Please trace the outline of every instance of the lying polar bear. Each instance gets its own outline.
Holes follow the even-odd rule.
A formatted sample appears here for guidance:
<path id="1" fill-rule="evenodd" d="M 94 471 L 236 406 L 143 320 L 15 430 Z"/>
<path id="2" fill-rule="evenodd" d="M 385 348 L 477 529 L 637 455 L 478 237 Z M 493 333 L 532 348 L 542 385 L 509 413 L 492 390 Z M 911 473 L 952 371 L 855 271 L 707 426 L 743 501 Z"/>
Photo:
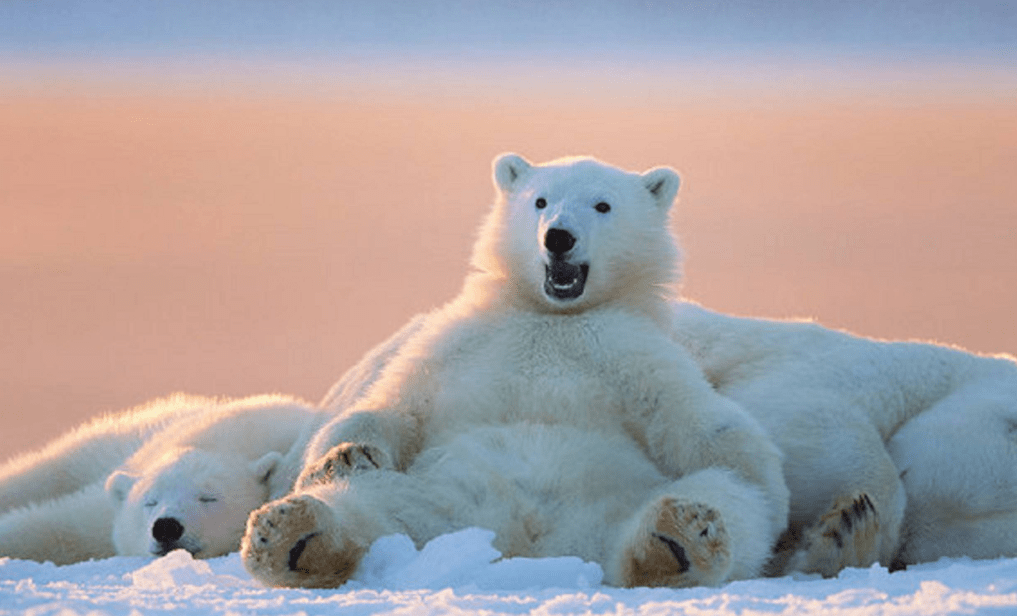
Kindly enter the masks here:
<path id="1" fill-rule="evenodd" d="M 507 556 L 575 555 L 604 565 L 607 581 L 617 585 L 671 585 L 717 584 L 758 574 L 787 522 L 787 497 L 779 452 L 756 421 L 732 401 L 717 394 L 682 347 L 670 340 L 669 288 L 677 281 L 677 251 L 668 216 L 678 187 L 678 176 L 666 167 L 632 174 L 584 157 L 534 165 L 515 155 L 504 155 L 493 164 L 497 199 L 476 243 L 471 274 L 456 300 L 404 328 L 406 339 L 366 393 L 316 435 L 295 494 L 268 504 L 252 514 L 241 550 L 246 568 L 265 584 L 281 586 L 338 586 L 355 571 L 368 546 L 382 534 L 405 533 L 420 545 L 439 534 L 473 525 L 495 530 L 495 547 Z"/>
<path id="2" fill-rule="evenodd" d="M 287 396 L 258 396 L 232 401 L 177 395 L 116 415 L 102 417 L 77 428 L 37 452 L 24 454 L 0 468 L 0 555 L 62 564 L 117 555 L 162 555 L 174 549 L 185 549 L 198 557 L 209 558 L 237 550 L 249 512 L 275 496 L 287 492 L 293 483 L 277 480 L 275 471 L 292 447 L 304 448 L 301 439 L 322 413 L 310 406 Z"/>
<path id="3" fill-rule="evenodd" d="M 738 402 L 762 423 L 785 455 L 784 472 L 791 495 L 789 532 L 773 573 L 795 569 L 832 575 L 847 565 L 865 567 L 877 561 L 892 568 L 949 556 L 988 558 L 1017 555 L 1017 365 L 1011 357 L 982 357 L 939 345 L 865 339 L 809 323 L 732 317 L 712 312 L 690 302 L 675 303 L 673 335 L 691 353 L 719 392 Z"/>

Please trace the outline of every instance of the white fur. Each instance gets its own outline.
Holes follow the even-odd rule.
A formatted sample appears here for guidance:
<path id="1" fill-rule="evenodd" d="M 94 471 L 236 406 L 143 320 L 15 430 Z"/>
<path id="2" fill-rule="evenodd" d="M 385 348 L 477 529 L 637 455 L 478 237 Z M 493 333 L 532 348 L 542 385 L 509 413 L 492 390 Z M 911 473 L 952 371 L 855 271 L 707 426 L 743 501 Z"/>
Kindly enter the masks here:
<path id="1" fill-rule="evenodd" d="M 74 430 L 39 452 L 15 459 L 5 471 L 0 494 L 14 494 L 33 479 L 43 487 L 32 490 L 30 498 L 19 498 L 0 518 L 0 555 L 62 564 L 111 555 L 158 555 L 173 547 L 184 548 L 201 557 L 210 557 L 237 550 L 248 513 L 270 499 L 274 470 L 308 424 L 317 419 L 320 412 L 292 398 L 281 396 L 259 396 L 233 401 L 175 395 L 122 414 L 107 416 Z M 176 519 L 185 530 L 177 542 L 160 546 L 151 537 L 156 519 Z M 273 486 L 282 494 L 289 486 Z"/>
<path id="2" fill-rule="evenodd" d="M 569 159 L 536 166 L 515 155 L 504 155 L 493 164 L 498 199 L 482 228 L 472 259 L 478 271 L 468 277 L 459 296 L 443 308 L 414 321 L 393 338 L 385 369 L 373 373 L 378 380 L 314 437 L 297 494 L 269 504 L 252 514 L 242 552 L 249 571 L 269 585 L 338 585 L 348 576 L 366 545 L 385 533 L 407 532 L 419 545 L 443 532 L 477 524 L 497 531 L 496 545 L 507 555 L 541 556 L 576 555 L 604 564 L 610 582 L 624 584 L 621 561 L 645 539 L 645 524 L 631 523 L 664 497 L 717 509 L 723 522 L 706 530 L 729 533 L 730 558 L 709 571 L 691 570 L 678 584 L 713 583 L 757 574 L 786 521 L 787 493 L 781 475 L 779 453 L 757 423 L 732 402 L 716 394 L 683 348 L 669 340 L 670 308 L 667 300 L 678 277 L 677 247 L 669 230 L 669 210 L 678 187 L 678 175 L 666 168 L 631 174 L 590 159 Z M 588 265 L 588 277 L 578 297 L 562 297 L 548 291 L 549 229 L 566 230 L 575 241 L 565 257 L 567 266 Z M 564 277 L 558 287 L 573 289 Z"/>
<path id="3" fill-rule="evenodd" d="M 693 354 L 719 392 L 738 402 L 760 421 L 785 455 L 785 477 L 791 492 L 790 521 L 803 529 L 815 524 L 839 496 L 862 492 L 871 498 L 879 517 L 879 543 L 870 561 L 897 566 L 951 556 L 986 558 L 1017 555 L 1017 365 L 1010 357 L 984 357 L 936 344 L 875 341 L 828 329 L 811 323 L 730 317 L 684 302 L 675 304 L 674 337 Z"/>
<path id="4" fill-rule="evenodd" d="M 202 412 L 208 406 L 208 398 L 176 394 L 168 397 L 151 401 L 120 413 L 103 415 L 86 422 L 54 440 L 38 450 L 15 456 L 0 467 L 0 514 L 19 507 L 69 494 L 91 483 L 105 480 L 106 476 L 134 453 L 150 436 L 176 421 Z"/>

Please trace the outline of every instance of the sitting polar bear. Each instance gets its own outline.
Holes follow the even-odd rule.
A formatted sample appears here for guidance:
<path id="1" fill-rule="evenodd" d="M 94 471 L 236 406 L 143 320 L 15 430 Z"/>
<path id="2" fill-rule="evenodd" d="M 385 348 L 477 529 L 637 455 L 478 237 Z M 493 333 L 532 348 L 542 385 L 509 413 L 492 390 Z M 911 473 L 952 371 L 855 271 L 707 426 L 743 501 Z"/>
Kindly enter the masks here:
<path id="1" fill-rule="evenodd" d="M 233 401 L 176 395 L 121 414 L 101 418 L 72 431 L 40 451 L 13 460 L 0 469 L 0 555 L 62 564 L 117 555 L 162 555 L 174 549 L 185 549 L 198 557 L 209 558 L 237 550 L 248 513 L 272 498 L 287 492 L 291 486 L 274 480 L 274 471 L 293 446 L 303 449 L 308 429 L 322 413 L 288 396 L 259 396 Z"/>
<path id="2" fill-rule="evenodd" d="M 631 586 L 716 584 L 758 574 L 787 522 L 788 493 L 783 481 L 780 453 L 758 423 L 736 404 L 716 393 L 685 350 L 671 340 L 668 289 L 678 278 L 677 248 L 669 227 L 669 211 L 680 183 L 674 171 L 662 167 L 636 175 L 587 158 L 532 165 L 517 155 L 503 155 L 493 163 L 497 198 L 474 249 L 473 264 L 479 271 L 467 277 L 461 294 L 448 305 L 406 326 L 395 338 L 405 338 L 371 387 L 314 437 L 295 494 L 265 505 L 251 515 L 241 551 L 246 568 L 259 580 L 275 586 L 338 586 L 348 579 L 371 543 L 384 534 L 407 533 L 419 546 L 439 534 L 474 525 L 496 531 L 495 547 L 507 556 L 577 556 L 602 564 L 608 583 Z"/>
<path id="3" fill-rule="evenodd" d="M 1017 555 L 1017 366 L 1012 358 L 979 356 L 934 344 L 873 341 L 804 322 L 786 322 L 725 316 L 684 301 L 675 305 L 673 331 L 675 340 L 689 350 L 719 392 L 740 403 L 763 424 L 785 455 L 785 477 L 791 492 L 789 533 L 773 572 L 795 569 L 832 575 L 845 566 L 868 566 L 877 561 L 892 568 L 949 556 L 988 558 Z"/>

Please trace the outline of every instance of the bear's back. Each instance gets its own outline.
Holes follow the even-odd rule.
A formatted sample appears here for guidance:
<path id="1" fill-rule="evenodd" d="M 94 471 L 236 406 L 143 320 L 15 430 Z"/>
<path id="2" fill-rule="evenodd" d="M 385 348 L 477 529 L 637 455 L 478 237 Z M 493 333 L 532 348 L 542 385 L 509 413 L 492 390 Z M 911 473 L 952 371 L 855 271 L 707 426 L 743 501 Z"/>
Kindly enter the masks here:
<path id="1" fill-rule="evenodd" d="M 201 416 L 187 417 L 166 427 L 154 435 L 124 464 L 125 468 L 141 470 L 156 462 L 168 451 L 184 448 L 193 448 L 213 452 L 221 452 L 253 460 L 270 451 L 287 452 L 309 422 L 320 412 L 310 405 L 289 396 L 275 395 L 263 395 L 231 401 L 223 401 L 210 406 Z"/>

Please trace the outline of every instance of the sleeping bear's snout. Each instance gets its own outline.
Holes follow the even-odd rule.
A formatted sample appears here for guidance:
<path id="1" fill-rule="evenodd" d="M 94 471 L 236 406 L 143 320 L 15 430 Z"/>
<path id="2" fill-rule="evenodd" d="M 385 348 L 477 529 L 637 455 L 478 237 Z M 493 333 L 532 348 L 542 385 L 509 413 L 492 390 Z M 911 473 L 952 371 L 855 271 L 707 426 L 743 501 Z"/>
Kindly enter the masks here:
<path id="1" fill-rule="evenodd" d="M 157 556 L 163 556 L 177 549 L 183 549 L 194 555 L 201 551 L 200 547 L 192 540 L 185 537 L 186 529 L 183 523 L 177 517 L 165 516 L 157 519 L 151 526 L 150 533 L 152 541 L 151 553 Z"/>
<path id="2" fill-rule="evenodd" d="M 168 545 L 176 543 L 184 535 L 184 528 L 180 521 L 172 517 L 163 517 L 156 520 L 152 527 L 152 536 L 155 541 L 164 545 Z"/>

